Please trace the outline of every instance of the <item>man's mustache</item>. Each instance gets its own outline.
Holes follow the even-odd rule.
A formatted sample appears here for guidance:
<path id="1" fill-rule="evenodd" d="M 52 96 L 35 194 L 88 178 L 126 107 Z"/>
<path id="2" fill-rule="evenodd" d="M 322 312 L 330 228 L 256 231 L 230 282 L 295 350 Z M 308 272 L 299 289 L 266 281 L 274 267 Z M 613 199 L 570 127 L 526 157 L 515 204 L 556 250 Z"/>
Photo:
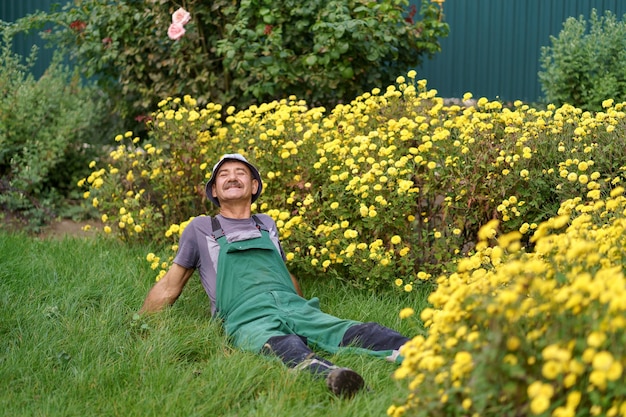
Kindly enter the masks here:
<path id="1" fill-rule="evenodd" d="M 226 182 L 222 188 L 226 190 L 232 188 L 243 188 L 243 184 L 240 182 L 236 180 L 232 180 L 227 182 Z"/>

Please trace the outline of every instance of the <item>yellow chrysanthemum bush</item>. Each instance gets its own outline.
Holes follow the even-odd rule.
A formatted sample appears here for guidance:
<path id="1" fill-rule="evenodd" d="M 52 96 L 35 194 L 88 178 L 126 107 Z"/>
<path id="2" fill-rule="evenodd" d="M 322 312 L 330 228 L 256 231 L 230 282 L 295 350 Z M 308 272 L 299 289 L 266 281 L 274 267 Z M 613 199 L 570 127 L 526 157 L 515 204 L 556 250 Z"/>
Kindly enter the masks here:
<path id="1" fill-rule="evenodd" d="M 438 288 L 428 297 L 432 307 L 422 310 L 420 318 L 426 326 L 427 336 L 417 336 L 403 348 L 404 361 L 395 373 L 395 378 L 406 381 L 411 392 L 404 403 L 390 406 L 389 416 L 622 416 L 626 415 L 626 388 L 623 383 L 626 360 L 626 280 L 623 273 L 626 260 L 626 200 L 623 187 L 615 187 L 605 198 L 595 193 L 565 201 L 555 216 L 540 224 L 531 239 L 533 250 L 524 249 L 519 232 L 500 233 L 498 221 L 494 220 L 481 228 L 475 254 L 459 259 L 456 272 L 438 277 Z"/>
<path id="2" fill-rule="evenodd" d="M 201 213 L 205 211 L 205 198 L 202 184 L 210 171 L 207 163 L 206 148 L 205 144 L 210 141 L 217 143 L 226 132 L 221 127 L 221 106 L 211 104 L 202 110 L 195 108 L 195 100 L 187 95 L 182 99 L 170 99 L 159 102 L 159 109 L 148 124 L 151 128 L 149 141 L 142 141 L 130 131 L 115 137 L 116 145 L 98 167 L 96 160 L 90 164 L 94 170 L 91 175 L 79 182 L 79 186 L 89 187 L 83 196 L 101 212 L 105 232 L 114 233 L 126 241 L 163 240 L 165 231 L 173 224 L 178 224 L 191 213 Z"/>
<path id="3" fill-rule="evenodd" d="M 213 165 L 223 153 L 241 152 L 260 169 L 266 187 L 253 209 L 270 214 L 278 224 L 291 270 L 301 276 L 323 276 L 343 279 L 363 289 L 395 288 L 409 292 L 447 270 L 458 256 L 472 252 L 479 226 L 496 217 L 505 231 L 520 230 L 526 241 L 531 230 L 557 210 L 560 201 L 588 191 L 598 192 L 611 187 L 621 174 L 621 161 L 626 160 L 623 132 L 625 126 L 623 104 L 605 103 L 606 111 L 593 115 L 568 106 L 538 110 L 517 102 L 511 108 L 482 98 L 473 105 L 448 105 L 412 71 L 384 90 L 376 88 L 332 109 L 311 106 L 295 97 L 238 110 L 211 104 L 200 109 L 190 96 L 163 100 L 148 123 L 148 137 L 141 141 L 131 133 L 117 136 L 118 144 L 107 159 L 92 162 L 94 172 L 80 184 L 88 188 L 86 198 L 102 212 L 106 230 L 129 240 L 142 239 L 175 245 L 186 221 L 196 215 L 215 213 L 204 198 L 204 186 Z M 151 261 L 155 269 L 168 263 Z"/>

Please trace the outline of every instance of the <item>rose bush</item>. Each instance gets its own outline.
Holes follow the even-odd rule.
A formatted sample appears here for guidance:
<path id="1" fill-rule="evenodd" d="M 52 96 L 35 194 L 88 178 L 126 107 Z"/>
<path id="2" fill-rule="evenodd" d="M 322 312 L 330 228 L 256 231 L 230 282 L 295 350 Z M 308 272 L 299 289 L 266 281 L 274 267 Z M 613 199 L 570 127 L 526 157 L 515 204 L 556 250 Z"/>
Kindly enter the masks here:
<path id="1" fill-rule="evenodd" d="M 184 26 L 191 21 L 191 16 L 189 12 L 182 8 L 178 8 L 172 15 L 172 22 L 168 29 L 168 37 L 173 40 L 177 40 L 181 38 L 185 35 L 186 31 Z"/>
<path id="2" fill-rule="evenodd" d="M 30 15 L 16 22 L 14 30 L 53 27 L 42 33 L 55 48 L 63 50 L 87 78 L 97 80 L 100 86 L 117 105 L 117 111 L 129 121 L 138 116 L 142 121 L 162 98 L 192 95 L 202 107 L 211 102 L 243 109 L 254 103 L 267 102 L 294 94 L 305 100 L 328 106 L 347 100 L 375 86 L 392 82 L 396 75 L 416 66 L 439 50 L 439 39 L 448 35 L 448 26 L 443 20 L 443 3 L 421 0 L 410 8 L 407 0 L 385 0 L 365 3 L 352 0 L 323 1 L 295 2 L 291 0 L 255 0 L 246 2 L 185 0 L 183 11 L 169 0 L 149 0 L 145 2 L 126 0 L 82 0 L 70 3 L 60 11 Z"/>

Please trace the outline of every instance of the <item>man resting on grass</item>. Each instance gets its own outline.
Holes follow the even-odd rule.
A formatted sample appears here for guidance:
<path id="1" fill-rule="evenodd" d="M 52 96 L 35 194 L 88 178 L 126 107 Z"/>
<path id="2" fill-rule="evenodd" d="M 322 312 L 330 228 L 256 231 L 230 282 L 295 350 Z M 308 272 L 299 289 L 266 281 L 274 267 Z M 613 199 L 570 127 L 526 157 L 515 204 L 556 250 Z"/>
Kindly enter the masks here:
<path id="1" fill-rule="evenodd" d="M 203 216 L 194 218 L 185 229 L 180 239 L 178 252 L 169 270 L 149 291 L 141 309 L 141 313 L 156 312 L 176 301 L 195 269 L 199 270 L 202 284 L 211 302 L 212 315 L 222 319 L 226 333 L 236 347 L 254 352 L 277 355 L 289 367 L 308 370 L 317 376 L 325 378 L 328 388 L 337 395 L 350 397 L 365 386 L 363 378 L 353 370 L 339 367 L 315 354 L 309 346 L 332 353 L 347 348 L 397 361 L 399 348 L 410 339 L 397 332 L 373 322 L 365 323 L 335 317 L 320 311 L 318 298 L 305 299 L 295 278 L 288 272 L 276 225 L 272 218 L 264 214 L 251 215 L 251 205 L 261 194 L 263 184 L 258 170 L 240 154 L 226 154 L 214 166 L 211 177 L 206 186 L 207 197 L 219 208 L 220 213 L 215 217 Z"/>

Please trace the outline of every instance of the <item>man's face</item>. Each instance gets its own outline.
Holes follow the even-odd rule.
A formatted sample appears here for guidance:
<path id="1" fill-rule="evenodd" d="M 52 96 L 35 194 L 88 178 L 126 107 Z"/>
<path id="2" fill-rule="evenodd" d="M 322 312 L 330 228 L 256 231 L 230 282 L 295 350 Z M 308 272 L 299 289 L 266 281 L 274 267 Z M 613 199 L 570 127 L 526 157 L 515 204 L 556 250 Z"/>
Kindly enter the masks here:
<path id="1" fill-rule="evenodd" d="M 240 201 L 250 205 L 252 195 L 257 192 L 258 186 L 258 181 L 252 177 L 251 172 L 247 165 L 241 162 L 235 161 L 226 161 L 215 174 L 216 178 L 212 188 L 212 195 L 217 198 L 222 206 L 224 203 Z"/>

